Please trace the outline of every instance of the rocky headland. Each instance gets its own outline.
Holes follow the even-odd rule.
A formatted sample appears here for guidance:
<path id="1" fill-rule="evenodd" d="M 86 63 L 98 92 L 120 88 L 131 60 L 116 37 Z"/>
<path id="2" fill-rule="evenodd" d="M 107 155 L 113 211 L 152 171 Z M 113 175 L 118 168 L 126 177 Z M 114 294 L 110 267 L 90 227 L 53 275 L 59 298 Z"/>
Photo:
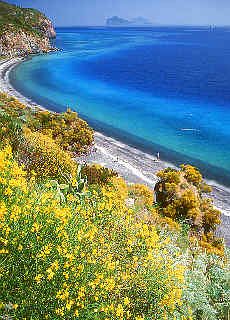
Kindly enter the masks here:
<path id="1" fill-rule="evenodd" d="M 30 54 L 46 52 L 56 50 L 52 44 L 52 39 L 57 36 L 52 23 L 45 15 L 34 9 L 21 8 L 2 1 L 0 1 L 0 56 L 5 57 L 17 57 L 26 56 Z"/>

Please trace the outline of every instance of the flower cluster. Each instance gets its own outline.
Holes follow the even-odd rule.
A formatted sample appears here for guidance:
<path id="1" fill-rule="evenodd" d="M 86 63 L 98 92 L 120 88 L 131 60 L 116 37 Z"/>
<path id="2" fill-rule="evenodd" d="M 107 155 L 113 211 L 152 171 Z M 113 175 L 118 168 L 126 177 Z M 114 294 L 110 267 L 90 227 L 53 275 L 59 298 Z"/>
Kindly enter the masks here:
<path id="1" fill-rule="evenodd" d="M 229 297 L 229 262 L 228 255 L 220 239 L 214 236 L 213 231 L 219 222 L 219 212 L 214 209 L 211 200 L 202 196 L 203 192 L 210 191 L 196 167 L 182 166 L 180 171 L 166 169 L 158 174 L 160 179 L 155 189 L 155 198 L 157 202 L 153 205 L 153 191 L 143 185 L 129 185 L 113 171 L 96 165 L 80 168 L 72 158 L 73 153 L 85 152 L 91 143 L 91 132 L 86 123 L 80 121 L 75 113 L 69 111 L 61 115 L 29 110 L 13 98 L 0 94 L 0 121 L 2 125 L 0 129 L 0 319 L 37 319 L 160 320 L 202 320 L 211 319 L 216 320 L 227 319 L 230 310 Z"/>
<path id="2" fill-rule="evenodd" d="M 188 165 L 182 165 L 180 170 L 168 168 L 157 173 L 159 180 L 155 187 L 156 200 L 160 207 L 161 214 L 176 221 L 184 221 L 191 229 L 193 234 L 195 233 L 198 237 L 202 246 L 212 252 L 223 254 L 223 247 L 222 240 L 215 237 L 214 232 L 218 224 L 220 224 L 220 211 L 215 208 L 211 199 L 203 196 L 204 192 L 209 193 L 210 189 L 203 180 L 202 176 L 199 171 L 195 167 Z"/>
<path id="3" fill-rule="evenodd" d="M 34 181 L 26 182 L 25 177 L 26 173 L 21 169 L 13 159 L 10 148 L 0 151 L 0 198 L 1 216 L 0 233 L 1 289 L 1 299 L 4 306 L 10 302 L 19 306 L 11 311 L 19 318 L 59 319 L 67 318 L 91 319 L 149 319 L 156 319 L 173 318 L 174 311 L 182 305 L 182 291 L 184 287 L 184 275 L 185 265 L 180 260 L 179 255 L 175 260 L 169 253 L 168 242 L 159 236 L 154 225 L 149 225 L 135 217 L 133 211 L 125 206 L 124 200 L 127 196 L 124 182 L 119 178 L 110 186 L 90 190 L 90 195 L 83 198 L 72 198 L 63 203 L 58 200 L 55 193 L 49 186 L 37 186 Z"/>
<path id="4" fill-rule="evenodd" d="M 79 155 L 88 151 L 94 140 L 93 131 L 85 121 L 78 117 L 77 113 L 73 112 L 69 109 L 65 112 L 60 114 L 47 111 L 43 111 L 37 108 L 31 109 L 22 104 L 18 100 L 3 93 L 0 93 L 0 119 L 2 126 L 0 129 L 0 139 L 10 138 L 11 142 L 13 143 L 15 139 L 15 125 L 28 128 L 34 132 L 39 132 L 53 139 L 63 150 L 67 150 L 75 155 Z"/>

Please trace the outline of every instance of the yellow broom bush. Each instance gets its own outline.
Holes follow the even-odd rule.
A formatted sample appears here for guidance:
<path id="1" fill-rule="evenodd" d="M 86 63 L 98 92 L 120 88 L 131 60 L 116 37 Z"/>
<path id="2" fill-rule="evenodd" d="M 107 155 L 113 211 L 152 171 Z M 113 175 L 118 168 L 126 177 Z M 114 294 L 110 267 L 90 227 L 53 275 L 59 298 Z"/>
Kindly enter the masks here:
<path id="1" fill-rule="evenodd" d="M 184 318 L 177 312 L 182 303 L 182 291 L 184 287 L 184 277 L 185 265 L 179 252 L 175 256 L 170 253 L 170 239 L 166 241 L 158 235 L 154 226 L 135 219 L 132 211 L 125 206 L 124 199 L 127 193 L 122 197 L 116 197 L 117 188 L 121 189 L 122 181 L 117 186 L 90 191 L 91 195 L 84 198 L 67 197 L 67 202 L 61 204 L 49 184 L 40 186 L 31 181 L 27 182 L 25 178 L 26 174 L 13 159 L 10 148 L 6 148 L 0 152 L 0 206 L 1 210 L 0 235 L 0 280 L 1 294 L 0 313 L 2 317 L 10 317 L 18 319 L 148 319 L 173 319 L 176 313 L 179 320 Z"/>
<path id="2" fill-rule="evenodd" d="M 129 185 L 129 190 L 130 196 L 136 198 L 139 203 L 148 206 L 152 206 L 154 201 L 154 191 L 147 187 L 147 186 L 139 184 Z"/>
<path id="3" fill-rule="evenodd" d="M 82 167 L 82 172 L 83 176 L 87 177 L 87 180 L 89 184 L 97 184 L 101 185 L 104 184 L 108 184 L 111 178 L 118 175 L 114 170 L 106 168 L 100 165 L 96 164 L 89 164 L 91 165 L 86 165 Z"/>
<path id="4" fill-rule="evenodd" d="M 32 109 L 24 105 L 16 99 L 0 92 L 0 120 L 2 124 L 3 120 L 1 117 L 1 111 L 13 121 L 13 120 L 18 122 L 26 128 L 30 128 L 34 132 L 39 132 L 54 139 L 57 144 L 64 150 L 70 151 L 75 155 L 79 155 L 88 151 L 92 145 L 94 138 L 93 131 L 85 121 L 78 117 L 78 114 L 69 109 L 65 112 L 61 113 L 56 113 L 46 110 L 41 110 L 36 107 Z M 6 125 L 2 136 L 0 131 L 0 138 L 12 135 L 14 134 L 14 130 Z"/>
<path id="5" fill-rule="evenodd" d="M 18 160 L 24 165 L 28 173 L 34 172 L 38 178 L 50 178 L 57 179 L 60 181 L 65 181 L 65 176 L 74 176 L 77 169 L 77 163 L 72 159 L 70 154 L 63 150 L 57 144 L 53 139 L 49 137 L 38 132 L 32 132 L 28 129 L 24 129 L 24 134 L 25 140 L 19 147 Z"/>

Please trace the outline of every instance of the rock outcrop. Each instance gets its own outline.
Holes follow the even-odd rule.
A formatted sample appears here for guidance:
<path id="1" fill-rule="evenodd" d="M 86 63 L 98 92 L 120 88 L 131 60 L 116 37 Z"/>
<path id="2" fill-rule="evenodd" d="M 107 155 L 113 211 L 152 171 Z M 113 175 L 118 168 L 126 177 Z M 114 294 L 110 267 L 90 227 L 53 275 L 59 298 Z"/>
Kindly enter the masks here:
<path id="1" fill-rule="evenodd" d="M 39 11 L 32 9 L 25 9 L 0 1 L 0 56 L 10 56 L 8 57 L 25 56 L 34 53 L 48 52 L 56 49 L 52 46 L 51 39 L 56 38 L 56 33 L 53 26 L 51 21 L 41 13 Z"/>

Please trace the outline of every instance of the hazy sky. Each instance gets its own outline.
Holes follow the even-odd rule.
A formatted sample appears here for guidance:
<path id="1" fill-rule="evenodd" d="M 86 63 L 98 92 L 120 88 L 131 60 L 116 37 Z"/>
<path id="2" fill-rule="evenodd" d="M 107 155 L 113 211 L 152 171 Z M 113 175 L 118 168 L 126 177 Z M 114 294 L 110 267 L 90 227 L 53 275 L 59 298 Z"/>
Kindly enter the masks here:
<path id="1" fill-rule="evenodd" d="M 155 23 L 170 25 L 174 24 L 193 25 L 208 25 L 212 24 L 219 25 L 230 25 L 230 0 L 8 0 L 7 2 L 18 4 L 24 7 L 32 7 L 37 8 L 42 11 L 53 20 L 56 26 L 98 25 L 103 25 L 108 17 L 115 15 L 128 19 L 139 16 L 143 16 Z"/>

